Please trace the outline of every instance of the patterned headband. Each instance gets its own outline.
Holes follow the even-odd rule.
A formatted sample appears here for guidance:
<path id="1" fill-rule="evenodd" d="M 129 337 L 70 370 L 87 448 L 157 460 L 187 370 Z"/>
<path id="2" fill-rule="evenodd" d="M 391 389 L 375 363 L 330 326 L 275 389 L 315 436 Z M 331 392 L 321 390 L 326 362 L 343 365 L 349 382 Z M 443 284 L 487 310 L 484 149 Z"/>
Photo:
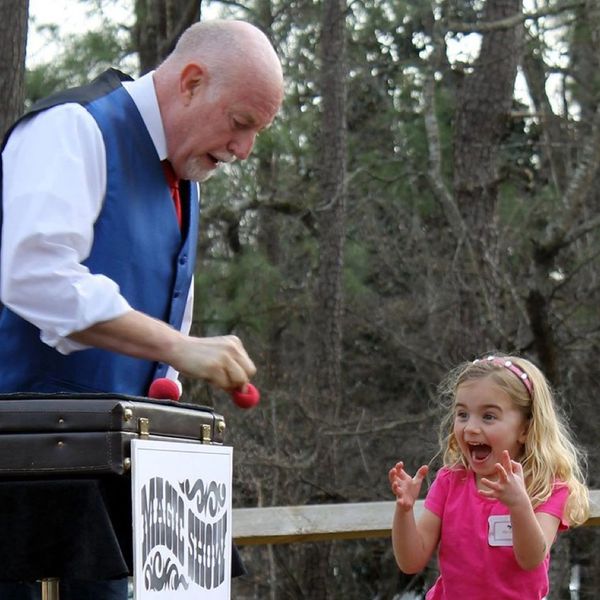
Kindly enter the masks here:
<path id="1" fill-rule="evenodd" d="M 477 359 L 473 361 L 473 365 L 481 360 L 486 360 L 495 364 L 506 368 L 519 378 L 527 390 L 530 399 L 533 399 L 533 384 L 526 372 L 510 360 L 500 357 L 491 355 L 483 359 Z"/>

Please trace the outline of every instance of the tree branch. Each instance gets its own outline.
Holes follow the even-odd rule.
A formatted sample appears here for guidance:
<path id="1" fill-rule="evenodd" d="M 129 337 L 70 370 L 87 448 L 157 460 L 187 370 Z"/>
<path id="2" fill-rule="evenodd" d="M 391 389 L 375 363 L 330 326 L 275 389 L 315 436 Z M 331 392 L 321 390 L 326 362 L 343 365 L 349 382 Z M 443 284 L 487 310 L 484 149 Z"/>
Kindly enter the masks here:
<path id="1" fill-rule="evenodd" d="M 587 196 L 591 188 L 600 165 L 600 104 L 594 115 L 591 133 L 584 146 L 581 159 L 565 193 L 564 202 L 568 209 L 562 222 L 554 229 L 552 237 L 540 246 L 539 250 L 547 257 L 552 257 L 561 249 L 579 237 L 597 226 L 600 219 L 597 218 L 577 226 Z"/>
<path id="2" fill-rule="evenodd" d="M 520 24 L 530 20 L 536 20 L 548 16 L 556 15 L 568 10 L 579 8 L 585 6 L 585 0 L 570 0 L 555 6 L 549 6 L 531 13 L 516 13 L 509 17 L 490 22 L 460 23 L 462 22 L 449 22 L 447 26 L 448 31 L 452 31 L 456 33 L 481 33 L 512 28 Z"/>

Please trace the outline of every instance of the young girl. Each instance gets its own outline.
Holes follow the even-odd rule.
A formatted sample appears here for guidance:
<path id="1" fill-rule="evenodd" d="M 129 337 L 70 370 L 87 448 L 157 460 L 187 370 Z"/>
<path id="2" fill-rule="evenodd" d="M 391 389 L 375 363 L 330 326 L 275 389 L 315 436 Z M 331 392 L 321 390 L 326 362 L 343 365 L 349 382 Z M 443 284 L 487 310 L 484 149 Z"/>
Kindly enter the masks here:
<path id="1" fill-rule="evenodd" d="M 589 501 L 581 466 L 582 456 L 571 441 L 566 427 L 558 416 L 549 384 L 538 368 L 523 358 L 496 355 L 461 365 L 451 373 L 442 385 L 442 391 L 450 406 L 440 428 L 440 444 L 444 463 L 427 494 L 422 515 L 416 523 L 413 509 L 429 467 L 421 466 L 414 477 L 409 476 L 400 461 L 388 474 L 396 502 L 392 533 L 394 554 L 401 571 L 414 574 L 424 569 L 437 547 L 441 575 L 426 596 L 427 600 L 540 600 L 548 593 L 548 570 L 550 549 L 558 531 L 583 523 L 588 517 Z"/>

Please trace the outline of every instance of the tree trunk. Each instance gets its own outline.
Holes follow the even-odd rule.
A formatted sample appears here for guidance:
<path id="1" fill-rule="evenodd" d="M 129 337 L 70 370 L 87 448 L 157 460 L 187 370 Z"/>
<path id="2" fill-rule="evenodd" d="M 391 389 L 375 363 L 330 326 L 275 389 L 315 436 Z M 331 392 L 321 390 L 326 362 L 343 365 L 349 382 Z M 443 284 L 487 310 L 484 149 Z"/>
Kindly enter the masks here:
<path id="1" fill-rule="evenodd" d="M 555 114 L 546 91 L 547 81 L 544 62 L 540 57 L 539 39 L 528 37 L 522 63 L 523 72 L 527 82 L 530 97 L 542 123 L 542 147 L 546 170 L 550 172 L 552 180 L 558 194 L 562 194 L 565 190 L 570 173 L 569 164 L 570 166 L 569 144 L 563 143 L 572 136 L 566 119 Z"/>
<path id="2" fill-rule="evenodd" d="M 136 23 L 133 30 L 134 46 L 138 50 L 140 61 L 140 74 L 143 74 L 155 68 L 172 50 L 181 33 L 190 25 L 199 19 L 201 12 L 201 0 L 135 0 L 135 7 Z"/>
<path id="3" fill-rule="evenodd" d="M 321 167 L 318 174 L 321 202 L 318 212 L 318 232 L 319 264 L 315 289 L 311 348 L 313 381 L 312 392 L 315 411 L 329 425 L 335 427 L 344 395 L 342 380 L 342 324 L 343 302 L 342 284 L 346 207 L 347 126 L 346 121 L 346 51 L 345 0 L 324 0 L 321 39 L 321 52 L 322 68 L 321 89 L 323 106 L 320 144 L 321 150 Z M 330 558 L 332 550 L 332 543 L 322 543 L 306 550 L 304 585 L 313 598 L 331 598 L 327 585 L 331 578 Z M 336 452 L 335 441 L 315 440 L 320 449 L 317 461 L 321 484 L 325 489 L 334 490 L 336 481 Z"/>
<path id="4" fill-rule="evenodd" d="M 4 137 L 6 132 L 23 110 L 24 97 L 25 63 L 26 52 L 29 0 L 0 0 L 0 80 L 2 84 L 0 88 L 0 139 Z"/>
<path id="5" fill-rule="evenodd" d="M 458 94 L 454 136 L 454 192 L 457 204 L 465 222 L 473 253 L 460 261 L 462 284 L 459 293 L 463 338 L 460 342 L 461 351 L 469 355 L 480 352 L 482 346 L 494 346 L 493 331 L 498 322 L 495 290 L 490 285 L 497 260 L 497 233 L 496 214 L 499 183 L 499 152 L 503 137 L 507 135 L 522 34 L 522 23 L 515 26 L 501 26 L 490 29 L 483 34 L 480 53 L 471 73 L 466 76 Z M 483 22 L 495 22 L 522 12 L 521 0 L 490 0 L 485 5 Z"/>
<path id="6" fill-rule="evenodd" d="M 346 169 L 347 137 L 345 112 L 346 100 L 345 80 L 346 76 L 345 43 L 345 0 L 325 0 L 322 36 L 322 81 L 323 116 L 321 143 L 321 167 L 318 174 L 322 203 L 317 209 L 318 215 L 319 268 L 316 283 L 313 340 L 314 371 L 320 398 L 319 404 L 326 409 L 328 415 L 335 417 L 342 399 L 343 390 L 341 376 L 342 346 L 342 313 L 343 309 L 342 276 L 345 233 L 346 201 Z"/>

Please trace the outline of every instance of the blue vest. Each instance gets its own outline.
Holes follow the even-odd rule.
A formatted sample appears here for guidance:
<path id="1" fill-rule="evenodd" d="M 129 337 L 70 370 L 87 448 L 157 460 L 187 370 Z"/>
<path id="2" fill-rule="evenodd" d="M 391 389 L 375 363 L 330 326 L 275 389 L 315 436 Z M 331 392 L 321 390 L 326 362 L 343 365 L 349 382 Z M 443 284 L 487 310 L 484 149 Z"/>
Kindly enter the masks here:
<path id="1" fill-rule="evenodd" d="M 90 256 L 83 262 L 92 273 L 105 275 L 117 283 L 122 294 L 134 309 L 180 328 L 195 264 L 199 210 L 196 186 L 181 181 L 183 228 L 180 232 L 176 219 L 173 202 L 158 155 L 136 106 L 121 84 L 123 75 L 111 69 L 89 85 L 54 96 L 36 106 L 24 117 L 64 102 L 78 102 L 88 110 L 99 126 L 106 147 L 107 187 L 101 211 L 94 227 L 94 241 Z M 0 392 L 101 392 L 146 395 L 150 382 L 166 373 L 167 365 L 97 349 L 78 351 L 65 356 L 40 341 L 40 331 L 5 307 L 0 314 Z M 49 303 L 61 300 L 48 298 Z"/>

